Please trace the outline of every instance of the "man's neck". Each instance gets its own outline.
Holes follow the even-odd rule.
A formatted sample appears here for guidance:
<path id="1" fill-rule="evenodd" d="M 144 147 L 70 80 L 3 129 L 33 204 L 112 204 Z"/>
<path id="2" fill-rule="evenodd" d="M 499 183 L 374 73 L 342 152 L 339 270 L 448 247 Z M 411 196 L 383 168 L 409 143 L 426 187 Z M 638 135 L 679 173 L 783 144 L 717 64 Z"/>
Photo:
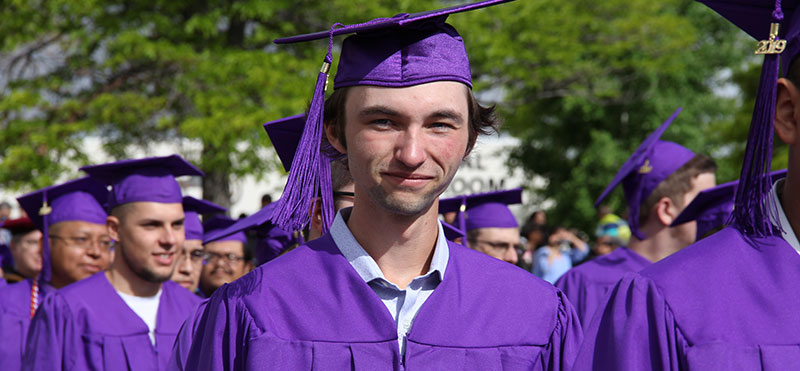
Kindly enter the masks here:
<path id="1" fill-rule="evenodd" d="M 127 263 L 122 255 L 121 250 L 115 254 L 115 258 L 110 268 L 105 273 L 107 278 L 115 290 L 130 295 L 142 297 L 149 297 L 157 294 L 161 287 L 162 283 L 147 281 L 134 272 Z"/>
<path id="2" fill-rule="evenodd" d="M 652 262 L 657 262 L 666 257 L 680 250 L 676 245 L 673 238 L 670 234 L 668 228 L 661 228 L 660 230 L 654 233 L 645 240 L 641 240 L 634 236 L 631 237 L 628 248 L 633 251 Z"/>
<path id="3" fill-rule="evenodd" d="M 425 274 L 429 270 L 438 236 L 438 200 L 427 211 L 420 215 L 411 217 L 387 213 L 384 209 L 376 205 L 371 205 L 367 201 L 360 204 L 359 199 L 354 206 L 347 222 L 348 227 L 356 240 L 376 262 L 387 280 L 403 289 L 416 277 Z"/>
<path id="4" fill-rule="evenodd" d="M 52 286 L 56 289 L 59 289 L 63 287 L 72 283 L 73 282 L 65 278 L 63 278 L 53 272 L 52 277 L 49 283 Z"/>
<path id="5" fill-rule="evenodd" d="M 778 189 L 779 195 L 779 199 L 781 203 L 779 206 L 783 208 L 784 213 L 790 224 L 790 225 L 796 236 L 800 236 L 800 209 L 800 195 L 796 192 L 788 192 L 786 191 L 796 189 L 799 179 L 793 177 L 790 171 L 783 182 L 780 189 Z"/>

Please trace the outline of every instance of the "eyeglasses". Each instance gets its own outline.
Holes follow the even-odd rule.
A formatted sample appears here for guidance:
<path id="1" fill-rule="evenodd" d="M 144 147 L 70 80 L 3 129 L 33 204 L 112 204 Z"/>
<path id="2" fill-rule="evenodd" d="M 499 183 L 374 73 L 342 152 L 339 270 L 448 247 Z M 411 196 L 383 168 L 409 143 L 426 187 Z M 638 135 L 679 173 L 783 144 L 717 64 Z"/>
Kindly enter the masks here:
<path id="1" fill-rule="evenodd" d="M 499 242 L 483 240 L 471 240 L 470 242 L 474 243 L 478 243 L 485 244 L 495 249 L 505 250 L 511 248 L 518 249 L 522 249 L 525 247 L 521 244 L 513 244 L 506 242 Z"/>
<path id="2" fill-rule="evenodd" d="M 205 258 L 204 262 L 207 264 L 220 259 L 224 262 L 231 265 L 235 265 L 245 260 L 245 256 L 241 256 L 231 253 L 225 254 L 221 254 L 210 252 L 205 253 Z"/>
<path id="3" fill-rule="evenodd" d="M 111 239 L 107 237 L 101 237 L 94 239 L 88 237 L 82 236 L 77 236 L 65 237 L 57 235 L 52 234 L 48 236 L 52 239 L 57 239 L 68 242 L 72 246 L 74 246 L 84 250 L 88 250 L 93 245 L 98 247 L 102 250 L 106 251 L 110 250 L 112 243 Z"/>
<path id="4" fill-rule="evenodd" d="M 206 254 L 203 250 L 199 249 L 196 249 L 191 251 L 188 255 L 191 261 L 195 263 L 203 261 L 207 259 L 208 258 L 208 254 Z"/>

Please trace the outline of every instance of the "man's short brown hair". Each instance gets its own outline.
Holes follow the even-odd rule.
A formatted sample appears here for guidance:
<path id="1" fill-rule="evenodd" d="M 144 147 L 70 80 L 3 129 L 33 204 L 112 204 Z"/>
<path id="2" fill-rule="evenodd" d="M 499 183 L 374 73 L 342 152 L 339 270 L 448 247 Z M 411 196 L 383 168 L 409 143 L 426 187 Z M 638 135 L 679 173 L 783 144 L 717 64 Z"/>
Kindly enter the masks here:
<path id="1" fill-rule="evenodd" d="M 668 197 L 675 204 L 679 207 L 683 208 L 683 196 L 692 189 L 694 179 L 701 174 L 708 173 L 714 173 L 717 168 L 716 163 L 710 158 L 701 154 L 697 154 L 690 160 L 663 180 L 650 194 L 641 206 L 639 218 L 640 225 L 646 223 L 650 210 L 658 201 L 664 197 Z"/>
<path id="2" fill-rule="evenodd" d="M 494 105 L 490 106 L 482 106 L 475 97 L 471 89 L 467 89 L 468 91 L 467 95 L 469 111 L 468 121 L 469 125 L 469 141 L 465 152 L 465 156 L 471 151 L 476 141 L 478 135 L 489 135 L 499 127 L 499 120 L 496 115 Z M 324 121 L 326 126 L 334 124 L 336 136 L 344 148 L 348 148 L 344 134 L 344 125 L 346 121 L 345 114 L 345 105 L 349 87 L 346 87 L 335 90 L 332 94 L 325 102 L 324 111 Z M 326 151 L 330 152 L 331 148 Z"/>

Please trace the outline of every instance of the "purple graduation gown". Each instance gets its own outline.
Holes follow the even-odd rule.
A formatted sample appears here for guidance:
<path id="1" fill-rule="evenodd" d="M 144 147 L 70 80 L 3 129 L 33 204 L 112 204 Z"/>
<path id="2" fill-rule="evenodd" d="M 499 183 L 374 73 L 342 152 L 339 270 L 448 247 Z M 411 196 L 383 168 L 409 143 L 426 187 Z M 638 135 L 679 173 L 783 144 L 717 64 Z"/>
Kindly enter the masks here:
<path id="1" fill-rule="evenodd" d="M 800 255 L 780 237 L 753 239 L 755 246 L 749 244 L 736 229 L 729 227 L 639 272 L 627 274 L 610 293 L 607 304 L 589 324 L 574 370 L 800 370 Z"/>
<path id="2" fill-rule="evenodd" d="M 155 332 L 156 346 L 152 345 L 146 325 L 128 306 L 111 285 L 102 271 L 92 276 L 67 286 L 47 297 L 37 311 L 30 328 L 23 361 L 23 370 L 49 370 L 53 369 L 80 370 L 157 370 L 165 368 L 181 323 L 188 317 L 201 300 L 184 288 L 171 281 L 164 281 L 158 309 Z"/>
<path id="3" fill-rule="evenodd" d="M 184 330 L 197 329 L 184 369 L 245 370 L 400 370 L 403 366 L 398 347 L 396 325 L 384 304 L 356 272 L 335 245 L 329 234 L 261 266 L 238 280 L 217 290 L 209 300 L 206 310 L 198 314 L 199 325 L 184 325 Z M 443 280 L 421 308 L 408 334 L 404 365 L 406 370 L 569 370 L 582 337 L 582 332 L 573 308 L 558 290 L 551 285 L 512 265 L 450 242 L 450 257 Z"/>
<path id="4" fill-rule="evenodd" d="M 30 314 L 32 279 L 27 279 L 4 287 L 0 291 L 0 366 L 5 370 L 19 370 L 21 366 L 22 356 L 29 326 L 31 321 Z M 40 300 L 54 289 L 40 288 Z"/>
<path id="5" fill-rule="evenodd" d="M 556 282 L 555 286 L 562 290 L 574 307 L 582 324 L 588 325 L 593 315 L 599 306 L 603 304 L 606 293 L 628 272 L 637 272 L 652 264 L 650 261 L 626 247 L 619 247 L 607 255 L 598 257 L 573 268 L 565 274 Z"/>

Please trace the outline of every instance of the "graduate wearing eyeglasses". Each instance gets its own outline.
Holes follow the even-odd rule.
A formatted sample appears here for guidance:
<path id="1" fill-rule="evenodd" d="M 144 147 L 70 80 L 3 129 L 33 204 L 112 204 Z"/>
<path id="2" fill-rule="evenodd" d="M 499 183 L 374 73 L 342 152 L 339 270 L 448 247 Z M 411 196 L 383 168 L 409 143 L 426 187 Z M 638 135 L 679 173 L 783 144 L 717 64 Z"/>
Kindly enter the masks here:
<path id="1" fill-rule="evenodd" d="M 457 196 L 452 198 L 440 200 L 439 213 L 458 212 L 453 226 L 463 234 L 460 243 L 493 257 L 513 264 L 517 264 L 520 245 L 520 239 L 519 224 L 507 205 L 521 203 L 522 188 L 498 191 L 465 196 Z"/>
<path id="2" fill-rule="evenodd" d="M 208 201 L 202 200 L 187 196 L 183 197 L 185 241 L 179 255 L 177 265 L 171 279 L 191 292 L 205 297 L 198 289 L 203 264 L 207 256 L 204 250 L 203 242 L 204 232 L 202 223 L 200 219 L 200 214 L 224 213 L 227 209 Z"/>
<path id="3" fill-rule="evenodd" d="M 225 216 L 216 216 L 203 223 L 205 240 L 204 238 L 205 261 L 200 276 L 200 289 L 206 297 L 210 296 L 216 289 L 227 283 L 232 282 L 246 274 L 254 268 L 253 255 L 253 248 L 249 246 L 245 232 L 242 231 L 210 241 L 207 237 L 218 231 L 229 227 L 237 221 Z"/>
<path id="4" fill-rule="evenodd" d="M 42 271 L 36 276 L 8 286 L 0 290 L 0 354 L 0 364 L 7 370 L 20 370 L 22 357 L 29 325 L 42 300 L 56 290 L 106 269 L 111 261 L 111 241 L 105 225 L 107 215 L 101 204 L 106 198 L 108 193 L 103 185 L 93 179 L 84 178 L 49 187 L 22 196 L 17 200 L 31 218 L 31 225 L 46 235 L 41 239 L 35 239 L 37 248 L 42 247 Z"/>

